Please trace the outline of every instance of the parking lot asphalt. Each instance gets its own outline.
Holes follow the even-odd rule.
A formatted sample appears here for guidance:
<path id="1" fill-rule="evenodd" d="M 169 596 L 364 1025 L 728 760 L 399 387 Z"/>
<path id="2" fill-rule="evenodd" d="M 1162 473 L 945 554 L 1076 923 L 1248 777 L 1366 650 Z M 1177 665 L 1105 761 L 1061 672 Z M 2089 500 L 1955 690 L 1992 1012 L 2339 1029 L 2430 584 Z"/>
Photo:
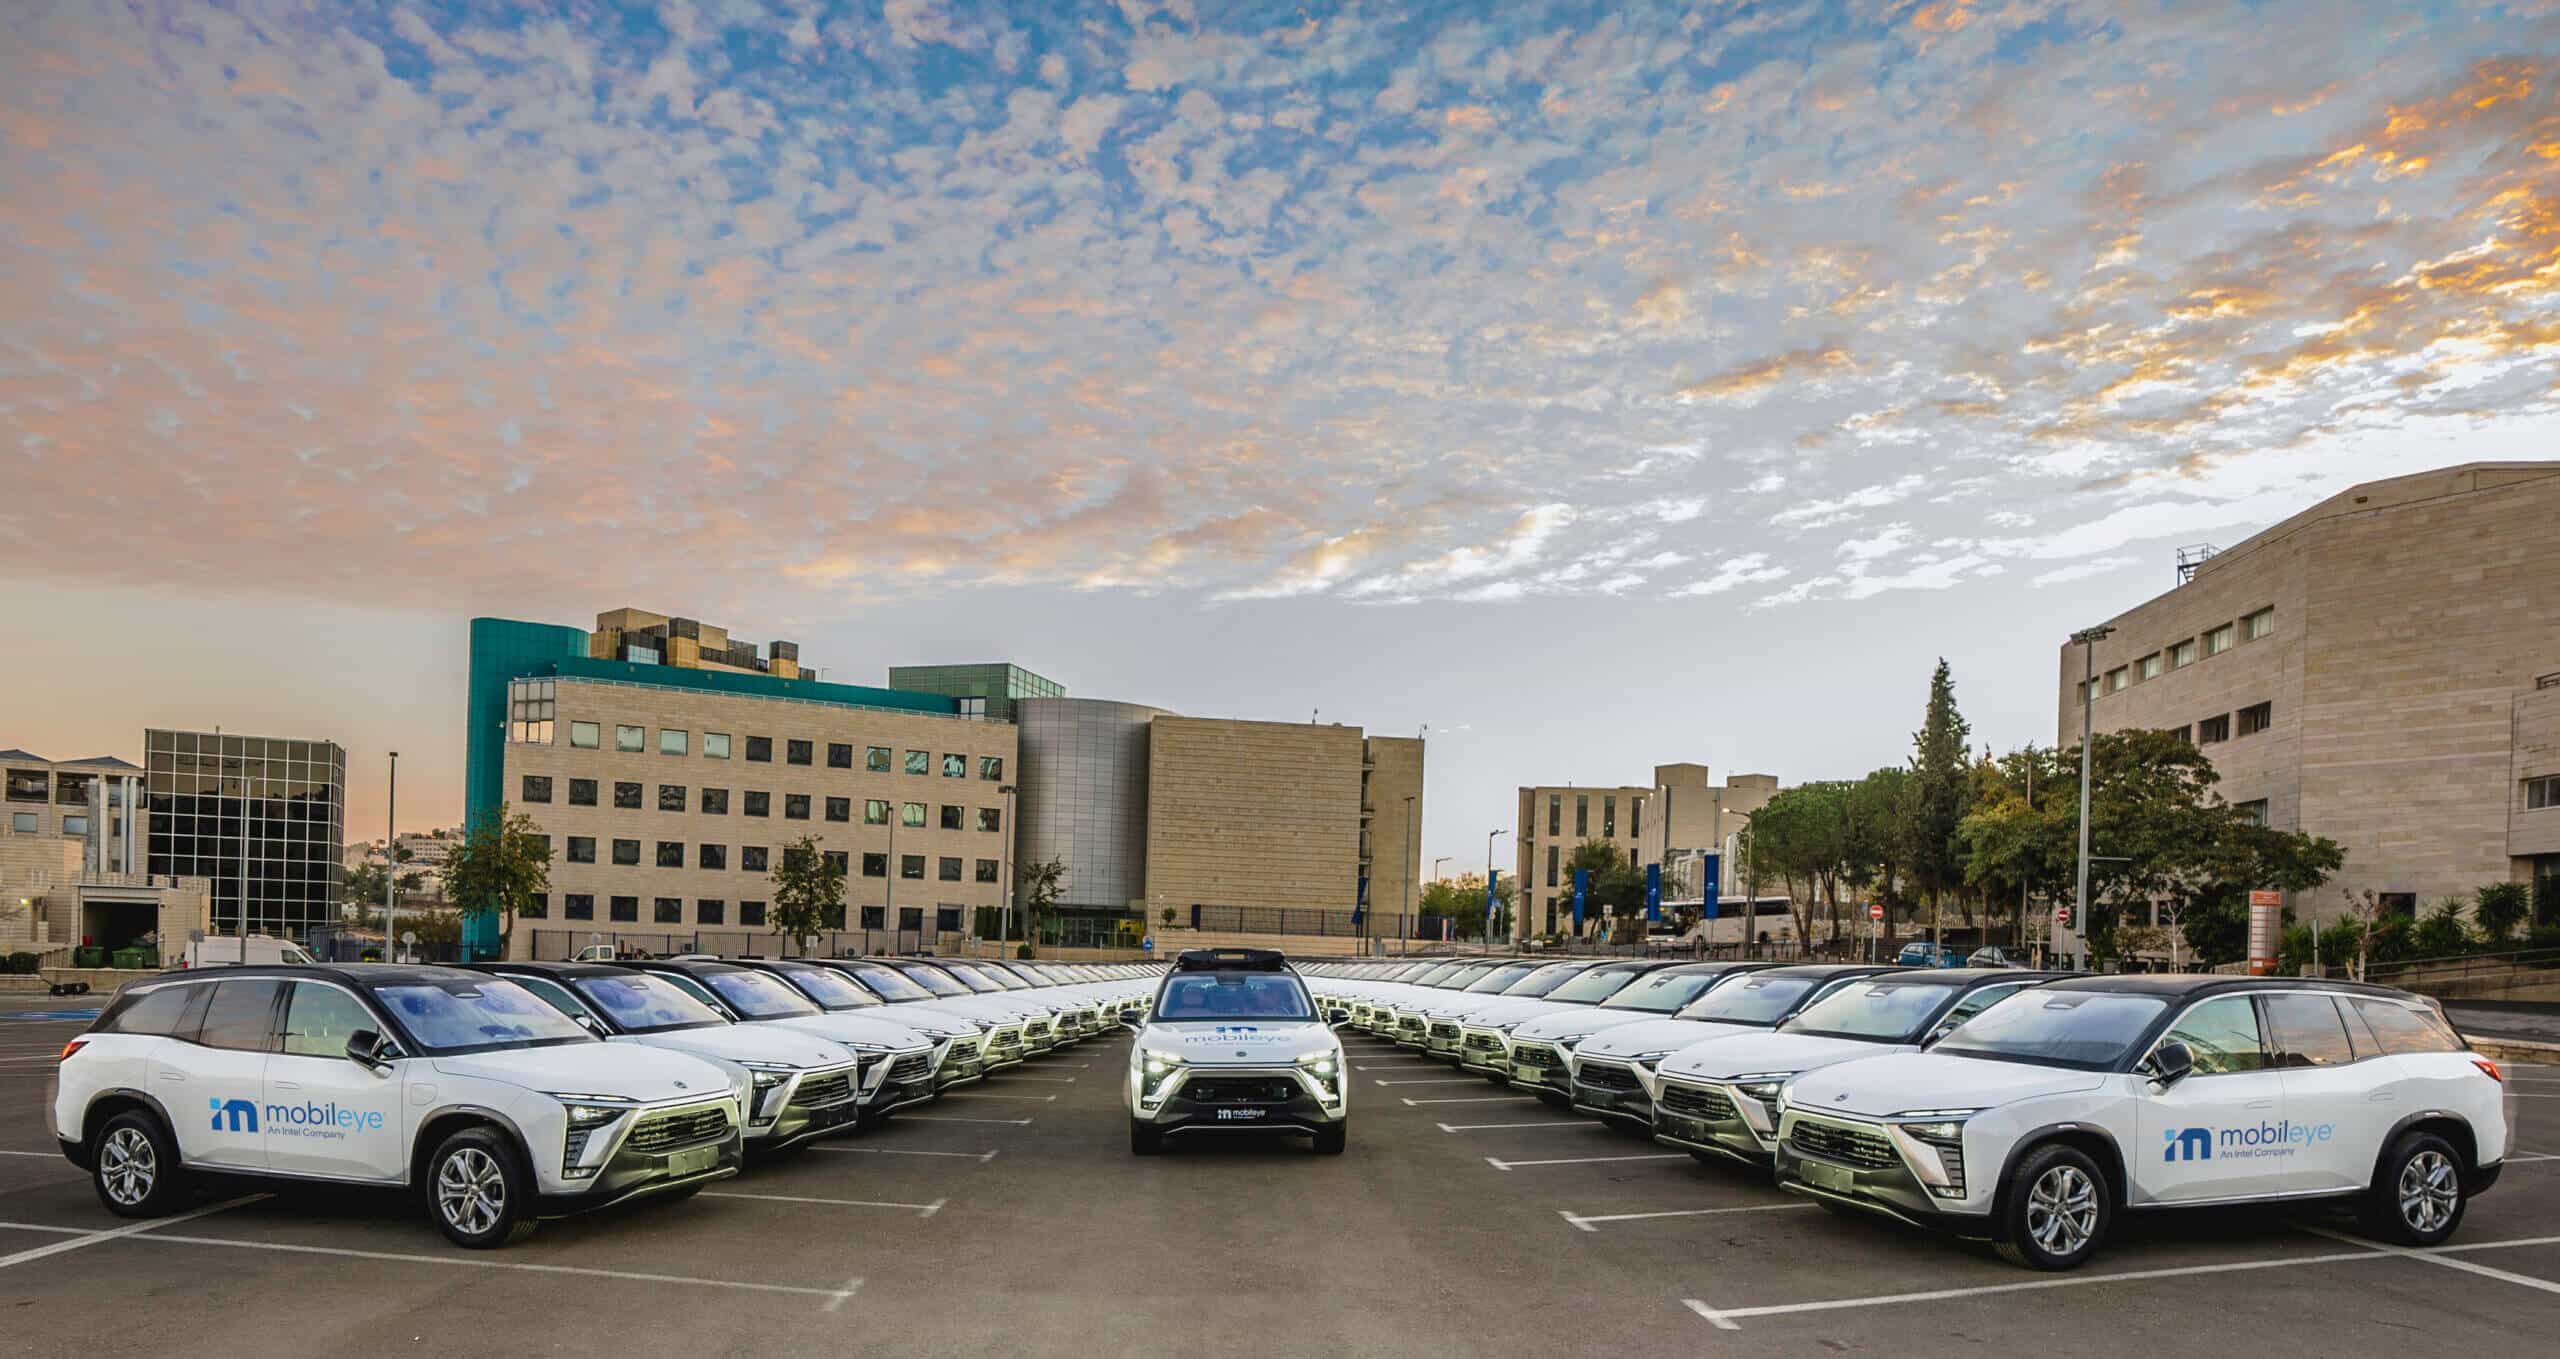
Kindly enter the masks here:
<path id="1" fill-rule="evenodd" d="M 1236 1133 L 1143 1160 L 1129 1155 L 1119 1093 L 1126 1037 L 1100 1038 L 946 1097 L 866 1137 L 825 1142 L 750 1169 L 694 1199 L 550 1222 L 513 1249 L 474 1253 L 453 1248 L 398 1194 L 209 1197 L 193 1215 L 134 1225 L 106 1214 L 83 1175 L 54 1152 L 41 1110 L 53 1056 L 80 1020 L 0 1018 L 0 1353 L 34 1355 L 394 1352 L 510 1356 L 555 1349 L 637 1356 L 853 1351 L 950 1355 L 1184 1355 L 1214 1349 L 1318 1355 L 1672 1355 L 1821 1351 L 1907 1355 L 2032 1346 L 2156 1359 L 2161 1353 L 2541 1355 L 2560 1331 L 2560 1066 L 2511 1070 L 2519 1151 L 2447 1249 L 2416 1253 L 2361 1242 L 2336 1215 L 2224 1212 L 2135 1217 L 2098 1261 L 2071 1275 L 2038 1275 L 2000 1263 L 1982 1248 L 1819 1210 L 1738 1173 L 1585 1121 L 1363 1037 L 1346 1038 L 1357 1091 L 1348 1153 L 1319 1158 L 1300 1140 Z"/>

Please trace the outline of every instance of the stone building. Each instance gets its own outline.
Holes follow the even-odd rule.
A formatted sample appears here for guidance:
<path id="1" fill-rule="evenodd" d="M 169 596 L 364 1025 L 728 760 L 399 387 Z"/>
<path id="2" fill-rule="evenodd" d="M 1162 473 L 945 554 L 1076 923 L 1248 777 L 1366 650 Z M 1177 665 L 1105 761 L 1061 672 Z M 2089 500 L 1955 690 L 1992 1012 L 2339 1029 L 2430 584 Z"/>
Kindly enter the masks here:
<path id="1" fill-rule="evenodd" d="M 1572 885 L 1566 865 L 1583 842 L 1600 841 L 1623 853 L 1634 868 L 1665 864 L 1665 899 L 1672 900 L 1685 882 L 1688 896 L 1703 896 L 1703 884 L 1681 878 L 1705 854 L 1718 854 L 1719 896 L 1727 901 L 1737 896 L 1738 874 L 1732 847 L 1751 816 L 1779 790 L 1776 776 L 1763 774 L 1732 775 L 1724 785 L 1713 784 L 1708 765 L 1693 763 L 1656 765 L 1650 786 L 1541 785 L 1519 788 L 1511 867 L 1517 889 L 1513 926 L 1514 939 L 1573 934 Z M 1586 916 L 1585 933 L 1598 923 Z"/>

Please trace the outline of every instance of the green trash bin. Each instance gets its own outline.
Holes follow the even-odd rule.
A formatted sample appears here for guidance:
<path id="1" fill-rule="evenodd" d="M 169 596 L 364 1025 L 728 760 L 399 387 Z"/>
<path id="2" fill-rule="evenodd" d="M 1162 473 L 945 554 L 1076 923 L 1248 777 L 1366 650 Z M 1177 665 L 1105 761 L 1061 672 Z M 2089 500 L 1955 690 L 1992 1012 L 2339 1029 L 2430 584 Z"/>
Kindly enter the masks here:
<path id="1" fill-rule="evenodd" d="M 137 948 L 123 948 L 112 951 L 112 967 L 122 970 L 140 970 L 149 967 L 147 951 Z"/>
<path id="2" fill-rule="evenodd" d="M 82 968 L 102 968 L 107 966 L 107 951 L 101 947 L 89 946 L 81 946 L 74 949 L 74 966 Z"/>

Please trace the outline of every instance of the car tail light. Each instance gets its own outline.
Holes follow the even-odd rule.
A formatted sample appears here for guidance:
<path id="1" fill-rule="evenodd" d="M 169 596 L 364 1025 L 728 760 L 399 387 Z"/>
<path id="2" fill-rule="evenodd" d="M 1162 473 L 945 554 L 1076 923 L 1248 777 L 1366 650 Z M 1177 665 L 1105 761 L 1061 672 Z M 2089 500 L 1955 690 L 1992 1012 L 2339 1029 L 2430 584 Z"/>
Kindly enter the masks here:
<path id="1" fill-rule="evenodd" d="M 88 1040 L 84 1037 L 72 1039 L 65 1044 L 59 1060 L 66 1061 L 73 1055 L 85 1047 Z"/>
<path id="2" fill-rule="evenodd" d="M 2495 1081 L 2503 1084 L 2504 1080 L 2503 1072 L 2494 1061 L 2484 1058 L 2475 1057 L 2472 1062 L 2480 1071 Z"/>

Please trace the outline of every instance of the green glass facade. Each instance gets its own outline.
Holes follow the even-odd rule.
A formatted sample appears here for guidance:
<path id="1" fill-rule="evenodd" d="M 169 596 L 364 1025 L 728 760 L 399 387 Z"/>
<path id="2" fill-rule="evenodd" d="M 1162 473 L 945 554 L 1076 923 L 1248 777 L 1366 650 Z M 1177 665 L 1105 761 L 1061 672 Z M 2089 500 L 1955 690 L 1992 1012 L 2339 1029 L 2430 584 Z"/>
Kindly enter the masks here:
<path id="1" fill-rule="evenodd" d="M 998 662 L 981 664 L 890 667 L 889 684 L 892 690 L 943 695 L 956 699 L 986 699 L 986 718 L 1001 721 L 1015 721 L 1014 702 L 1028 698 L 1066 698 L 1065 686 L 1015 664 Z"/>

